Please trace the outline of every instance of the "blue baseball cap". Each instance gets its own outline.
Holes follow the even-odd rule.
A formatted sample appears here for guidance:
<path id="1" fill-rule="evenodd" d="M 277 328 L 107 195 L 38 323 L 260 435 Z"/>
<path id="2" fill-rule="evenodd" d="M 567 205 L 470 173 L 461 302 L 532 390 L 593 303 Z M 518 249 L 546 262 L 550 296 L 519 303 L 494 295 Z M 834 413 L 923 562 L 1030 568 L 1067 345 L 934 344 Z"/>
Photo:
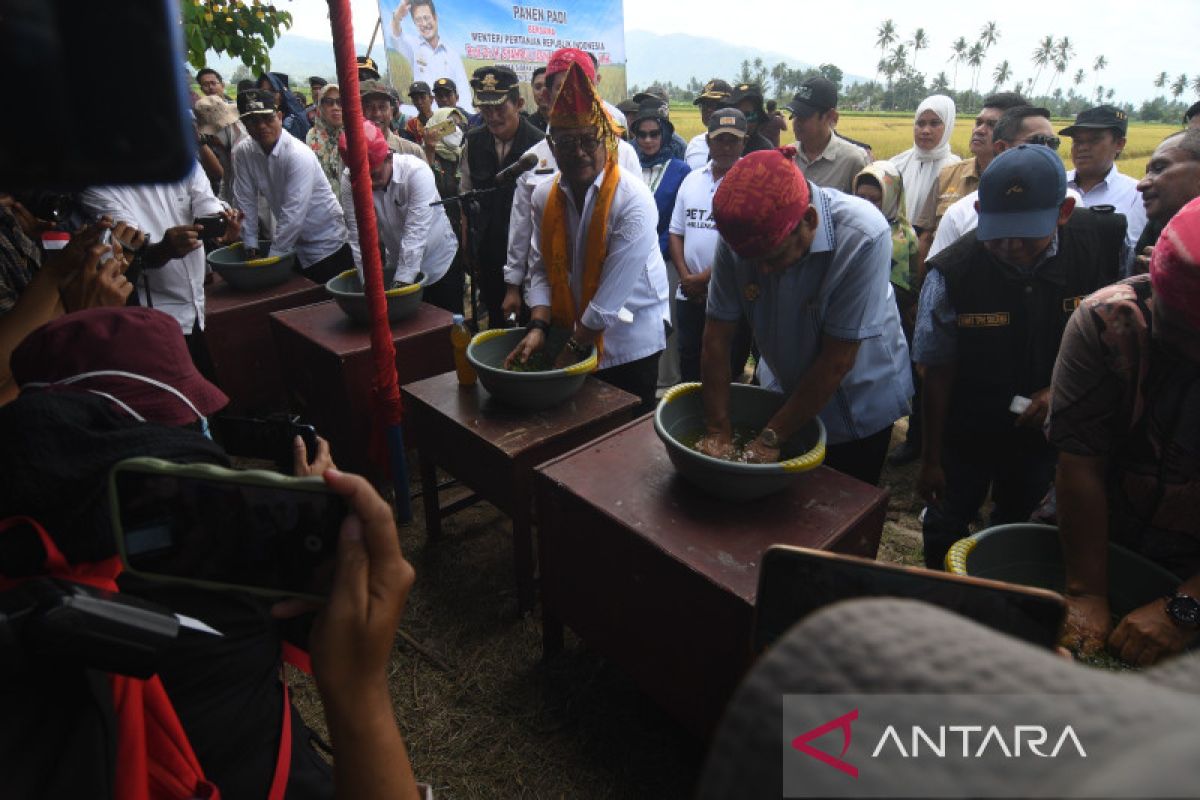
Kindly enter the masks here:
<path id="1" fill-rule="evenodd" d="M 1051 235 L 1056 228 L 1060 208 L 1066 196 L 1066 176 L 1062 161 L 1056 153 L 1046 146 L 1024 144 L 1005 151 L 995 158 L 983 173 L 978 187 L 979 221 L 976 236 L 979 241 L 1012 238 L 1039 238 Z"/>

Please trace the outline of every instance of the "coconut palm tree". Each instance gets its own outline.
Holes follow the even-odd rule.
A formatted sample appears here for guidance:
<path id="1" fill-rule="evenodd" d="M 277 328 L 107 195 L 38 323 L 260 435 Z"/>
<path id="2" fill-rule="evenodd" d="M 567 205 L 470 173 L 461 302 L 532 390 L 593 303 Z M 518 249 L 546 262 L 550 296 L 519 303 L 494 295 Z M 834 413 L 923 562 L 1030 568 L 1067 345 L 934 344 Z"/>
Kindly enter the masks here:
<path id="1" fill-rule="evenodd" d="M 1107 68 L 1108 62 L 1105 56 L 1103 54 L 1096 56 L 1093 62 L 1093 71 L 1097 84 L 1099 83 L 1100 73 Z"/>
<path id="2" fill-rule="evenodd" d="M 1166 87 L 1170 79 L 1168 73 L 1162 70 L 1154 80 L 1154 86 L 1159 89 Z"/>
<path id="3" fill-rule="evenodd" d="M 952 55 L 947 61 L 954 61 L 954 75 L 952 87 L 957 92 L 957 70 L 959 65 L 966 60 L 968 54 L 969 46 L 965 38 L 961 36 L 952 43 Z"/>
<path id="4" fill-rule="evenodd" d="M 982 28 L 980 34 L 980 42 L 983 46 L 985 52 L 999 40 L 1000 34 L 996 22 L 990 20 Z"/>
<path id="5" fill-rule="evenodd" d="M 1045 67 L 1051 64 L 1055 53 L 1055 42 L 1052 36 L 1047 35 L 1043 38 L 1033 52 L 1032 60 L 1037 70 L 1030 84 L 1030 95 L 1032 100 L 1033 90 L 1040 78 L 1041 73 Z"/>
<path id="6" fill-rule="evenodd" d="M 986 53 L 986 49 L 981 42 L 977 42 L 969 48 L 967 62 L 974 72 L 971 87 L 972 94 L 976 91 L 978 80 L 979 72 L 982 66 Z"/>
<path id="7" fill-rule="evenodd" d="M 1075 53 L 1074 48 L 1068 37 L 1064 36 L 1055 46 L 1052 61 L 1054 68 L 1054 72 L 1048 85 L 1047 92 L 1050 92 L 1058 76 L 1065 73 L 1071 59 Z"/>
<path id="8" fill-rule="evenodd" d="M 995 90 L 998 90 L 1000 86 L 1010 79 L 1012 75 L 1012 71 L 1008 60 L 1004 60 L 994 68 L 993 74 Z"/>
<path id="9" fill-rule="evenodd" d="M 911 68 L 916 73 L 916 59 L 920 50 L 929 48 L 929 40 L 924 28 L 918 27 L 914 33 L 912 39 L 909 44 L 912 48 L 912 59 Z"/>
<path id="10" fill-rule="evenodd" d="M 951 89 L 950 83 L 944 71 L 940 71 L 935 78 L 930 87 L 931 94 L 947 94 Z M 1197 79 L 1200 80 L 1200 75 Z"/>
<path id="11" fill-rule="evenodd" d="M 893 19 L 885 19 L 879 26 L 876 33 L 877 36 L 876 45 L 881 50 L 881 59 L 884 58 L 887 50 L 897 39 L 896 28 Z"/>
<path id="12" fill-rule="evenodd" d="M 1186 74 L 1181 73 L 1175 81 L 1171 84 L 1170 89 L 1172 96 L 1177 100 L 1184 92 L 1188 86 L 1188 78 Z"/>
<path id="13" fill-rule="evenodd" d="M 1200 74 L 1197 75 L 1192 78 L 1192 87 L 1194 92 L 1200 97 Z"/>
<path id="14" fill-rule="evenodd" d="M 1073 82 L 1075 86 L 1079 86 L 1085 79 L 1086 75 L 1085 71 L 1081 68 L 1077 70 L 1077 71 L 1073 77 Z"/>

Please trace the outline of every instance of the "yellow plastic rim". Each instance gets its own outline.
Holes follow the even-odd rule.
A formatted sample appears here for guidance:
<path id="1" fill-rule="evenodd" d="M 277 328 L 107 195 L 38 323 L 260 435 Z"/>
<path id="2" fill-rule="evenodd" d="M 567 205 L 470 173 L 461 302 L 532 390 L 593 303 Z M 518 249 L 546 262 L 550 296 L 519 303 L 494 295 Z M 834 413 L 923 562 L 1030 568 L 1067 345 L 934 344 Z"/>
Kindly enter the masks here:
<path id="1" fill-rule="evenodd" d="M 577 363 L 561 369 L 560 371 L 567 375 L 577 375 L 590 373 L 598 367 L 598 357 L 594 347 L 589 357 Z M 473 347 L 484 343 L 492 339 L 504 336 L 518 329 L 492 329 L 478 333 L 474 336 L 468 346 Z M 556 370 L 548 370 L 541 373 L 529 373 L 545 375 Z"/>
<path id="2" fill-rule="evenodd" d="M 563 372 L 568 375 L 577 375 L 590 373 L 596 369 L 598 365 L 598 358 L 594 346 L 591 353 L 588 358 L 567 367 L 563 368 Z"/>
<path id="3" fill-rule="evenodd" d="M 248 267 L 256 267 L 265 266 L 277 263 L 282 260 L 282 256 L 270 256 L 251 260 L 244 262 L 244 265 Z"/>
<path id="4" fill-rule="evenodd" d="M 787 473 L 799 473 L 814 469 L 823 463 L 826 451 L 826 443 L 822 440 L 817 443 L 815 447 L 803 455 L 786 461 L 779 462 L 779 466 Z"/>
<path id="5" fill-rule="evenodd" d="M 968 575 L 967 566 L 968 557 L 979 541 L 974 537 L 968 537 L 955 542 L 948 551 L 945 558 L 945 569 L 952 574 L 963 576 Z"/>
<path id="6" fill-rule="evenodd" d="M 699 390 L 702 388 L 702 384 L 698 382 L 688 382 L 679 384 L 667 390 L 662 397 L 660 402 L 664 404 L 672 402 L 678 398 Z"/>
<path id="7" fill-rule="evenodd" d="M 490 329 L 479 333 L 474 336 L 468 346 L 473 346 L 481 344 L 492 339 L 506 335 L 510 329 Z"/>

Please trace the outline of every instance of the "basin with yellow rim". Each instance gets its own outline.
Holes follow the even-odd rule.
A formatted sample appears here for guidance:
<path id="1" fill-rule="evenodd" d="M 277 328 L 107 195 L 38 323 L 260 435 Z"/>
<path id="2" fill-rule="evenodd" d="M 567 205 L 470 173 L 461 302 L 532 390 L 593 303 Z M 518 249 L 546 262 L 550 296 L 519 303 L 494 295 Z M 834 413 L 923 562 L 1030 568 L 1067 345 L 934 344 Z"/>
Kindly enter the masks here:
<path id="1" fill-rule="evenodd" d="M 355 322 L 364 326 L 369 326 L 371 321 L 366 294 L 356 269 L 350 269 L 330 279 L 325 285 L 327 293 L 335 300 L 343 312 Z M 425 277 L 423 273 L 418 273 L 415 283 L 385 291 L 388 321 L 394 323 L 411 317 L 418 311 L 422 300 Z"/>
<path id="2" fill-rule="evenodd" d="M 816 468 L 824 462 L 826 448 L 826 430 L 820 419 L 815 418 L 781 444 L 779 462 L 767 464 L 740 463 L 716 458 L 700 453 L 691 446 L 705 431 L 701 383 L 684 383 L 669 389 L 660 400 L 654 416 L 655 431 L 663 442 L 674 467 L 684 478 L 714 496 L 735 501 L 753 500 L 788 488 L 798 475 Z M 734 431 L 761 431 L 786 400 L 784 395 L 751 385 L 733 384 L 729 387 L 729 414 Z"/>
<path id="3" fill-rule="evenodd" d="M 293 276 L 294 254 L 288 254 L 269 256 L 246 260 L 241 241 L 209 253 L 207 260 L 212 269 L 233 289 L 243 291 L 259 290 L 273 287 L 284 283 Z M 259 252 L 270 252 L 270 241 L 259 241 Z"/>
<path id="4" fill-rule="evenodd" d="M 496 399 L 506 404 L 530 410 L 540 410 L 555 406 L 569 399 L 581 388 L 589 373 L 597 369 L 598 359 L 594 346 L 586 358 L 565 368 L 522 372 L 504 369 L 504 361 L 528 332 L 523 328 L 489 330 L 477 334 L 468 345 L 466 354 L 485 389 Z M 564 347 L 571 332 L 560 328 L 552 328 L 547 335 L 545 350 L 551 362 Z"/>

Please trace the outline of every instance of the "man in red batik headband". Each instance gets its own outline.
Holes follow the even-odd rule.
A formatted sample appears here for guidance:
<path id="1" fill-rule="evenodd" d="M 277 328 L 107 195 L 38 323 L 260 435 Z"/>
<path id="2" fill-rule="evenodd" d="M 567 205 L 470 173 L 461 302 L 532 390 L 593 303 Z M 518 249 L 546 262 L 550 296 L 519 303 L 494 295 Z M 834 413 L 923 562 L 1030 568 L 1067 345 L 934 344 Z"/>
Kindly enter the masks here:
<path id="1" fill-rule="evenodd" d="M 699 445 L 706 454 L 727 459 L 732 453 L 729 407 L 730 344 L 741 318 L 748 319 L 760 352 L 759 383 L 788 395 L 786 402 L 745 450 L 744 457 L 759 464 L 778 461 L 782 444 L 818 415 L 828 431 L 826 464 L 868 483 L 877 484 L 895 420 L 908 414 L 912 390 L 907 349 L 889 287 L 891 228 L 875 208 L 864 200 L 818 187 L 806 180 L 794 162 L 795 148 L 757 151 L 741 158 L 724 177 L 713 198 L 713 215 L 722 240 L 716 251 L 709 286 L 701 365 L 707 433 Z"/>

